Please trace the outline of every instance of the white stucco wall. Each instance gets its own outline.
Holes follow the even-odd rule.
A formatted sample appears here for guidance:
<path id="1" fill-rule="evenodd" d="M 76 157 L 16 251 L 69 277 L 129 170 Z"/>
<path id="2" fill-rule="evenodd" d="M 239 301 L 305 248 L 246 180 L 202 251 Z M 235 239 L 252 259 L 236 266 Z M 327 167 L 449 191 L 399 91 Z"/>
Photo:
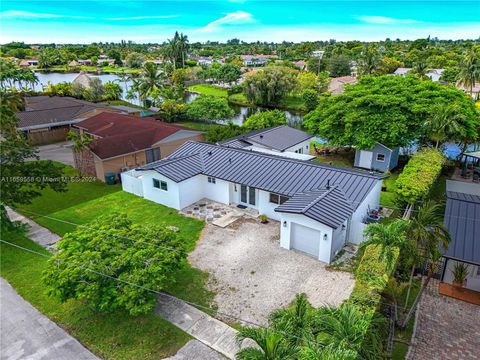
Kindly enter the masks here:
<path id="1" fill-rule="evenodd" d="M 333 260 L 340 250 L 345 246 L 348 228 L 348 221 L 350 220 L 346 220 L 345 222 L 336 229 L 333 229 L 332 238 L 331 259 Z"/>
<path id="2" fill-rule="evenodd" d="M 204 181 L 207 181 L 203 177 L 203 175 L 198 175 L 178 183 L 179 199 L 180 209 L 187 207 L 196 202 L 204 198 Z"/>
<path id="3" fill-rule="evenodd" d="M 230 201 L 229 194 L 230 194 L 229 189 L 229 182 L 216 178 L 214 183 L 208 183 L 208 177 L 203 175 L 199 175 L 199 177 L 202 177 L 203 189 L 203 197 L 221 203 L 229 205 Z M 197 190 L 194 187 L 193 191 Z"/>
<path id="4" fill-rule="evenodd" d="M 261 190 L 258 190 L 258 205 L 257 209 L 259 212 L 259 214 L 263 214 L 272 219 L 276 220 L 280 220 L 280 214 L 274 211 L 274 209 L 278 207 L 280 205 L 276 204 L 270 203 L 269 199 L 270 195 L 270 192 L 265 191 Z"/>
<path id="5" fill-rule="evenodd" d="M 361 222 L 367 214 L 368 209 L 378 208 L 380 201 L 380 197 L 382 180 L 378 180 L 375 186 L 358 207 L 351 217 L 351 221 L 348 242 L 359 245 L 358 244 L 363 241 L 364 236 L 363 235 L 364 230 L 367 225 Z"/>
<path id="6" fill-rule="evenodd" d="M 281 247 L 287 249 L 291 249 L 291 234 L 292 222 L 315 229 L 320 231 L 320 242 L 318 260 L 329 264 L 332 259 L 331 254 L 333 229 L 327 226 L 302 215 L 296 214 L 280 213 L 280 225 L 281 229 L 280 244 Z M 327 240 L 324 240 L 324 235 L 327 234 Z M 316 239 L 312 239 L 313 242 Z"/>
<path id="7" fill-rule="evenodd" d="M 161 175 L 155 171 L 144 171 L 143 178 L 142 177 L 143 185 L 143 194 L 144 198 L 164 205 L 170 207 L 180 210 L 181 209 L 179 192 L 179 188 L 178 184 L 171 180 Z M 153 178 L 163 181 L 167 182 L 168 191 L 161 190 L 153 187 Z"/>
<path id="8" fill-rule="evenodd" d="M 284 150 L 286 152 L 294 152 L 300 150 L 298 149 L 302 149 L 302 153 L 305 154 L 309 154 L 310 148 L 310 143 L 311 139 L 308 139 L 291 147 Z"/>
<path id="9" fill-rule="evenodd" d="M 479 266 L 468 264 L 469 275 L 467 277 L 467 281 L 466 288 L 477 291 L 480 291 L 480 276 L 477 276 L 477 269 Z M 447 262 L 447 267 L 445 271 L 444 279 L 443 280 L 444 282 L 452 284 L 454 279 L 453 274 L 454 267 L 457 262 L 453 260 L 449 259 Z"/>

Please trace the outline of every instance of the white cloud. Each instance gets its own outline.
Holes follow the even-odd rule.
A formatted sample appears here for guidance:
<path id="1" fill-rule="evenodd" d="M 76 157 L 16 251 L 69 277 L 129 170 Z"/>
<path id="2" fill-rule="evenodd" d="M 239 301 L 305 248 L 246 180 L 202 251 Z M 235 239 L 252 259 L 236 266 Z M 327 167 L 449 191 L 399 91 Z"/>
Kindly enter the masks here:
<path id="1" fill-rule="evenodd" d="M 382 16 L 362 16 L 357 18 L 359 19 L 359 20 L 366 23 L 371 24 L 409 24 L 415 23 L 419 22 L 413 19 L 400 19 Z"/>
<path id="2" fill-rule="evenodd" d="M 228 13 L 223 17 L 219 19 L 213 21 L 209 23 L 204 27 L 197 31 L 204 32 L 211 32 L 215 30 L 220 26 L 226 24 L 237 24 L 248 23 L 253 22 L 253 14 L 239 10 L 233 13 Z"/>
<path id="3" fill-rule="evenodd" d="M 120 21 L 140 20 L 151 19 L 162 19 L 175 18 L 180 16 L 178 15 L 162 15 L 154 16 L 156 15 L 152 16 L 144 16 L 126 17 L 122 17 L 106 18 L 103 20 Z"/>
<path id="4" fill-rule="evenodd" d="M 80 16 L 75 16 L 59 14 L 45 13 L 38 13 L 25 11 L 11 10 L 7 10 L 9 11 L 4 11 L 0 13 L 0 18 L 13 18 L 46 19 L 71 18 L 80 19 L 92 19 L 92 17 Z"/>

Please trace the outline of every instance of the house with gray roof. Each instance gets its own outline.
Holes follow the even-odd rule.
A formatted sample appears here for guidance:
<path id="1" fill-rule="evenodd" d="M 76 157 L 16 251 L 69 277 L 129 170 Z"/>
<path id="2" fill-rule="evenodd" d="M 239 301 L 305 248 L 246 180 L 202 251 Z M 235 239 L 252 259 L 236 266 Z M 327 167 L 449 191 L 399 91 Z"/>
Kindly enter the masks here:
<path id="1" fill-rule="evenodd" d="M 309 155 L 311 139 L 314 137 L 303 131 L 285 125 L 280 126 L 255 130 L 221 142 L 220 145 L 234 148 L 238 148 L 287 157 L 302 160 L 310 160 L 316 157 Z"/>
<path id="2" fill-rule="evenodd" d="M 379 174 L 355 169 L 336 167 L 324 164 L 292 159 L 272 154 L 263 153 L 240 147 L 208 144 L 190 141 L 184 144 L 165 159 L 147 164 L 129 172 L 122 173 L 122 186 L 124 191 L 130 192 L 166 206 L 181 210 L 205 198 L 219 203 L 250 208 L 279 222 L 281 231 L 280 246 L 287 249 L 296 249 L 327 263 L 331 261 L 346 243 L 359 244 L 362 240 L 368 212 L 378 207 L 383 176 Z"/>
<path id="3" fill-rule="evenodd" d="M 470 183 L 451 180 L 447 180 L 446 206 L 444 220 L 444 225 L 449 231 L 451 238 L 448 248 L 443 250 L 444 263 L 441 280 L 447 283 L 452 283 L 454 278 L 453 274 L 455 267 L 459 264 L 463 264 L 467 266 L 468 272 L 464 286 L 469 289 L 480 292 L 480 185 L 475 183 Z"/>

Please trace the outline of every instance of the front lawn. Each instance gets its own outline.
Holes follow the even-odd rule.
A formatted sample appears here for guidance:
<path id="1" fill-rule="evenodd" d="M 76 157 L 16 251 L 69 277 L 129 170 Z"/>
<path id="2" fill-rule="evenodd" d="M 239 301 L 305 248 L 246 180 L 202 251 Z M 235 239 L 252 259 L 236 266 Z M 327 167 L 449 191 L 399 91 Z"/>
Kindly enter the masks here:
<path id="1" fill-rule="evenodd" d="M 105 359 L 160 359 L 174 354 L 189 340 L 190 336 L 168 322 L 153 314 L 135 317 L 121 311 L 106 314 L 96 313 L 86 304 L 80 301 L 72 300 L 62 303 L 53 298 L 46 295 L 46 288 L 42 281 L 42 273 L 45 269 L 47 264 L 47 258 L 16 248 L 4 243 L 0 243 L 1 262 L 0 267 L 1 276 L 9 282 L 23 298 L 56 323 L 65 329 L 93 352 Z M 20 233 L 2 230 L 1 239 L 32 250 L 48 255 L 47 251 Z"/>

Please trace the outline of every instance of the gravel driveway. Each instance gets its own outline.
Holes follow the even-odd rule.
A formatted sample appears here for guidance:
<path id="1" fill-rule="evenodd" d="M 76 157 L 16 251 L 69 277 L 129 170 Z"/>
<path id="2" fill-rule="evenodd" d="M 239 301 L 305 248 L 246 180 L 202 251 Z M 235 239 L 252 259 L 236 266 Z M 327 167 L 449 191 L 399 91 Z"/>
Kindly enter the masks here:
<path id="1" fill-rule="evenodd" d="M 317 307 L 325 304 L 338 305 L 350 295 L 354 284 L 353 276 L 349 273 L 327 270 L 324 264 L 315 259 L 300 253 L 279 248 L 279 222 L 271 221 L 267 224 L 260 224 L 256 219 L 242 218 L 226 228 L 222 228 L 207 224 L 202 236 L 197 244 L 197 248 L 189 255 L 190 262 L 196 267 L 212 274 L 208 287 L 217 293 L 215 300 L 219 311 L 227 313 L 249 321 L 266 324 L 268 315 L 275 309 L 288 305 L 294 298 L 297 293 L 306 293 L 311 303 Z"/>

